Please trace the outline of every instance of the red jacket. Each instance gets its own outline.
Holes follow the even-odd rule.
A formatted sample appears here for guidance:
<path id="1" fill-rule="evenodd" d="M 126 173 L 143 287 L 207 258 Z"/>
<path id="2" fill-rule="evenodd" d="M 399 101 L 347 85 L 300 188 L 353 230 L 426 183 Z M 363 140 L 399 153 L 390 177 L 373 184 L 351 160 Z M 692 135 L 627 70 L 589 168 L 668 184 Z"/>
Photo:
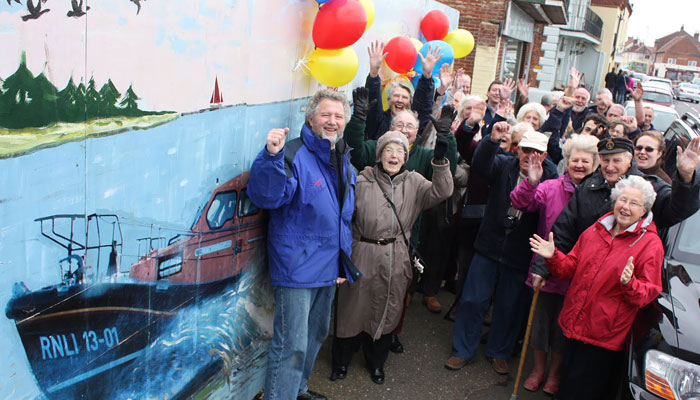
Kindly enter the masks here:
<path id="1" fill-rule="evenodd" d="M 620 233 L 613 239 L 611 232 L 614 221 L 613 213 L 609 212 L 583 232 L 571 252 L 566 255 L 557 249 L 553 257 L 546 262 L 554 277 L 571 280 L 558 321 L 566 337 L 578 340 L 614 351 L 621 351 L 627 334 L 639 309 L 653 301 L 661 291 L 661 269 L 663 261 L 664 250 L 650 211 L 647 216 Z M 620 284 L 620 277 L 630 255 L 633 256 L 634 272 L 631 281 L 626 285 Z"/>

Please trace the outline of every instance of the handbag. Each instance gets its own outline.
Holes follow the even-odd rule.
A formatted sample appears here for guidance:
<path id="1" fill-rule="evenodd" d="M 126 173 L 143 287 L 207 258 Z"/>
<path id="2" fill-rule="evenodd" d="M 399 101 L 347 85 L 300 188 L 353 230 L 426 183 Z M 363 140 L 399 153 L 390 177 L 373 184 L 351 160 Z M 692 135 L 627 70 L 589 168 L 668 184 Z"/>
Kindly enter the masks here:
<path id="1" fill-rule="evenodd" d="M 404 241 L 409 251 L 409 257 L 412 269 L 415 276 L 420 276 L 423 272 L 425 263 L 419 253 L 417 249 L 410 244 L 406 237 L 404 229 L 402 225 L 396 208 L 394 204 L 386 193 L 382 189 L 382 194 L 388 202 L 396 216 Z"/>
<path id="2" fill-rule="evenodd" d="M 468 196 L 469 192 L 468 189 L 465 192 L 461 217 L 464 223 L 468 225 L 478 225 L 481 221 L 485 214 L 486 204 L 467 204 Z"/>

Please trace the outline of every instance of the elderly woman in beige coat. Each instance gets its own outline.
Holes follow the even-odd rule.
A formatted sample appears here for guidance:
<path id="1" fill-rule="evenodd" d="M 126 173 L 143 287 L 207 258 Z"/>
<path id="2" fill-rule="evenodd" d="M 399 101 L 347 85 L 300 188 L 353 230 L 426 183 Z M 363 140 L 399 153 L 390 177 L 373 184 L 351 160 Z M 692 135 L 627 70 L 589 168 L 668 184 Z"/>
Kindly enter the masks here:
<path id="1" fill-rule="evenodd" d="M 355 190 L 356 198 L 353 226 L 352 260 L 362 273 L 362 278 L 353 283 L 345 283 L 338 288 L 337 329 L 332 349 L 333 367 L 331 380 L 343 379 L 346 375 L 348 366 L 354 353 L 362 346 L 367 367 L 374 383 L 382 384 L 385 377 L 383 367 L 388 354 L 391 341 L 391 333 L 400 321 L 404 297 L 412 276 L 412 270 L 409 258 L 409 250 L 402 234 L 401 225 L 405 233 L 406 239 L 410 241 L 411 227 L 421 212 L 450 197 L 454 188 L 448 160 L 444 157 L 448 143 L 441 141 L 436 142 L 435 154 L 432 162 L 433 174 L 431 182 L 418 173 L 404 169 L 409 153 L 409 145 L 405 135 L 397 131 L 389 131 L 379 138 L 377 145 L 377 165 L 365 168 L 358 176 Z M 395 205 L 396 213 L 391 206 L 390 201 Z"/>

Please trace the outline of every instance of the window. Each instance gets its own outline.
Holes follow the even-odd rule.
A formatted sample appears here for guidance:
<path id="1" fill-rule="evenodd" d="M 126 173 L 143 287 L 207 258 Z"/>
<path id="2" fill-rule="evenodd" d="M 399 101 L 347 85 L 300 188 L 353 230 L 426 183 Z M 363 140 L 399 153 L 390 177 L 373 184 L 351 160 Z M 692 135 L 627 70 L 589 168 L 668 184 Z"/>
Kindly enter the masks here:
<path id="1" fill-rule="evenodd" d="M 676 59 L 674 58 L 668 58 L 667 61 L 668 64 L 676 64 Z"/>
<path id="2" fill-rule="evenodd" d="M 695 67 L 697 66 L 697 61 L 693 60 L 689 60 L 691 61 L 688 61 L 688 66 Z"/>
<path id="3" fill-rule="evenodd" d="M 242 189 L 240 197 L 238 215 L 240 217 L 244 217 L 256 214 L 258 213 L 259 209 L 251 200 L 247 194 L 246 189 Z"/>
<path id="4" fill-rule="evenodd" d="M 222 227 L 226 222 L 234 217 L 236 209 L 237 194 L 234 190 L 230 192 L 223 192 L 216 195 L 212 202 L 206 215 L 208 224 L 211 229 L 217 229 Z"/>

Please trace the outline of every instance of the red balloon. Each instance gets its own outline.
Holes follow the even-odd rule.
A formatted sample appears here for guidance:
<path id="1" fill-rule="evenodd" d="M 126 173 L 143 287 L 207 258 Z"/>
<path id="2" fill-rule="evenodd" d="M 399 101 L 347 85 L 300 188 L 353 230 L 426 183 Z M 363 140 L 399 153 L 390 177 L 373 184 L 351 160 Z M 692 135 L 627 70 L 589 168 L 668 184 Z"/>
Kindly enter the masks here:
<path id="1" fill-rule="evenodd" d="M 416 61 L 417 55 L 417 51 L 412 41 L 407 37 L 400 36 L 392 39 L 388 42 L 384 48 L 385 53 L 387 53 L 385 60 L 388 67 L 395 72 L 401 74 L 409 72 L 413 67 Z"/>
<path id="2" fill-rule="evenodd" d="M 420 28 L 423 35 L 428 41 L 437 40 L 441 40 L 449 33 L 449 22 L 448 18 L 444 12 L 437 10 L 433 10 L 428 13 L 425 16 L 421 21 Z"/>
<path id="3" fill-rule="evenodd" d="M 312 32 L 313 41 L 318 48 L 333 50 L 348 47 L 357 41 L 365 31 L 367 23 L 367 16 L 364 8 L 360 2 L 356 0 L 330 0 L 321 7 L 315 19 Z"/>

